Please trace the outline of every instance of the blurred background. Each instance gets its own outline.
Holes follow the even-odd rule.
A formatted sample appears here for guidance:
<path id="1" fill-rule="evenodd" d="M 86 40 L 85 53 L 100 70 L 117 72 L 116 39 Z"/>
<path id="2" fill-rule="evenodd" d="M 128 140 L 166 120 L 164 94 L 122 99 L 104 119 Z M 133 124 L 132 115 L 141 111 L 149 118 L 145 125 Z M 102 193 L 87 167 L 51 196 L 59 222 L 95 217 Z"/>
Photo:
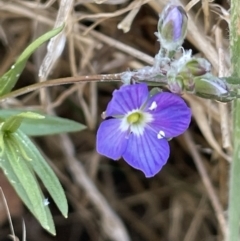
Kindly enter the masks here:
<path id="1" fill-rule="evenodd" d="M 22 241 L 22 219 L 25 223 L 27 236 L 27 240 L 38 241 L 159 241 L 221 241 L 226 227 L 226 211 L 228 199 L 228 182 L 229 164 L 232 149 L 231 136 L 231 103 L 224 104 L 186 94 L 182 95 L 192 110 L 193 116 L 189 130 L 183 135 L 170 141 L 171 155 L 166 165 L 155 177 L 146 179 L 143 173 L 128 166 L 122 159 L 116 162 L 99 155 L 95 150 L 96 132 L 101 119 L 101 114 L 105 109 L 111 97 L 113 90 L 119 87 L 121 83 L 113 83 L 87 83 L 60 86 L 36 91 L 1 103 L 1 108 L 9 108 L 33 110 L 41 110 L 49 114 L 67 118 L 85 124 L 88 128 L 81 132 L 71 134 L 34 138 L 35 142 L 52 165 L 64 188 L 68 199 L 70 211 L 67 219 L 62 217 L 51 199 L 49 200 L 57 232 L 56 238 L 50 235 L 42 229 L 35 219 L 23 205 L 2 172 L 0 170 L 0 185 L 6 198 L 16 234 Z M 65 32 L 66 40 L 64 49 L 56 64 L 50 67 L 48 79 L 53 79 L 74 76 L 117 73 L 140 68 L 153 62 L 153 58 L 159 49 L 159 43 L 155 35 L 159 14 L 168 1 L 158 0 L 77 0 L 73 1 L 55 0 L 42 1 L 0 0 L 0 76 L 7 71 L 27 45 L 39 36 L 53 28 L 57 15 L 63 16 L 66 22 Z M 228 1 L 187 0 L 180 2 L 188 13 L 189 21 L 187 38 L 183 45 L 185 49 L 192 49 L 195 56 L 206 58 L 212 65 L 214 75 L 227 76 L 230 70 L 229 43 L 228 39 L 229 5 Z M 39 69 L 46 54 L 46 44 L 33 54 L 18 82 L 15 89 L 39 82 Z M 0 197 L 0 241 L 9 240 L 10 231 L 6 208 Z M 70 8 L 64 13 L 65 6 Z"/>

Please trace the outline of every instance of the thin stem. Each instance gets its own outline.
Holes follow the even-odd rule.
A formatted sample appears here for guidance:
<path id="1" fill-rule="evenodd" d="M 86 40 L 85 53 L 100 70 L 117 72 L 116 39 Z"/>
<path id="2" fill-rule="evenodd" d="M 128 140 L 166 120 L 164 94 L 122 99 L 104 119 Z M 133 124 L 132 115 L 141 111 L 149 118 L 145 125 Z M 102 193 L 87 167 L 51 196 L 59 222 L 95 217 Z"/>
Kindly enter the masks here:
<path id="1" fill-rule="evenodd" d="M 240 114 L 240 99 L 235 99 L 233 106 L 233 139 L 234 143 L 233 160 L 231 165 L 230 178 L 229 204 L 228 215 L 228 228 L 227 241 L 239 241 L 239 234 L 240 212 L 240 174 Z M 239 30 L 240 22 L 240 17 L 239 13 L 240 5 L 240 0 L 231 0 L 231 8 L 230 37 L 230 42 L 231 58 L 233 69 L 233 75 L 240 78 L 240 60 L 239 56 L 240 52 L 240 34 Z M 236 84 L 240 84 L 239 78 L 236 78 Z"/>
<path id="2" fill-rule="evenodd" d="M 63 78 L 55 79 L 42 82 L 38 82 L 38 83 L 27 86 L 11 92 L 0 97 L 0 101 L 9 98 L 13 98 L 30 92 L 43 88 L 56 86 L 60 85 L 64 85 L 77 83 L 90 82 L 116 82 L 121 81 L 121 73 L 117 73 L 119 74 L 96 75 L 86 76 L 80 76 Z"/>

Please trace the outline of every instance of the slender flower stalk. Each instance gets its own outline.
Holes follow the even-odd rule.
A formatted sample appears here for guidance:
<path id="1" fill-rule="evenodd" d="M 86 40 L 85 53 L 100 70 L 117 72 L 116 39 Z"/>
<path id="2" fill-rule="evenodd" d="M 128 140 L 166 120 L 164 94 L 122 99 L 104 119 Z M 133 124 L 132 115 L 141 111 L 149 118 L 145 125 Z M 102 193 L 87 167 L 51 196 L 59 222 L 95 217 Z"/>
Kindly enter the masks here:
<path id="1" fill-rule="evenodd" d="M 119 82 L 123 73 L 118 73 L 120 74 L 112 74 L 92 75 L 78 76 L 55 79 L 45 81 L 36 83 L 16 90 L 1 96 L 0 97 L 0 101 L 2 101 L 8 98 L 12 98 L 17 97 L 30 92 L 44 88 L 57 86 L 61 85 L 65 85 L 88 82 Z"/>

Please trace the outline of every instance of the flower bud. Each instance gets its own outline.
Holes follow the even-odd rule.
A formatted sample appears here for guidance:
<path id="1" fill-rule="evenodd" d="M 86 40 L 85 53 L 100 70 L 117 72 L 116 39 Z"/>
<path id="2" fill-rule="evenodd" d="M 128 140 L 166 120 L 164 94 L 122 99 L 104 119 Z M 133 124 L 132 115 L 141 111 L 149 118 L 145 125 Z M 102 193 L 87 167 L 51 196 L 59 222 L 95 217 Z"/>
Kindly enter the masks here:
<path id="1" fill-rule="evenodd" d="M 195 83 L 193 78 L 192 77 L 192 76 L 188 78 L 183 78 L 183 86 L 184 90 L 190 93 L 195 93 Z"/>
<path id="2" fill-rule="evenodd" d="M 209 62 L 203 58 L 194 58 L 192 59 L 186 63 L 180 71 L 179 74 L 184 77 L 185 76 L 190 76 L 188 75 L 195 77 L 203 75 L 210 72 L 211 70 L 211 66 Z"/>
<path id="3" fill-rule="evenodd" d="M 171 91 L 173 93 L 178 94 L 182 94 L 184 89 L 182 79 L 180 78 L 175 77 L 171 76 L 168 76 L 168 84 L 167 86 L 170 92 Z"/>
<path id="4" fill-rule="evenodd" d="M 227 96 L 229 93 L 229 88 L 225 80 L 217 77 L 210 74 L 207 74 L 202 76 L 196 77 L 194 78 L 195 86 L 195 92 L 198 96 L 210 98 L 212 96 L 216 97 L 220 97 Z"/>
<path id="5" fill-rule="evenodd" d="M 185 11 L 181 6 L 173 5 L 168 5 L 163 11 L 160 17 L 158 24 L 158 31 L 157 35 L 162 46 L 164 48 L 170 51 L 175 50 L 182 45 L 183 42 L 186 35 L 187 29 L 187 25 L 188 19 Z"/>

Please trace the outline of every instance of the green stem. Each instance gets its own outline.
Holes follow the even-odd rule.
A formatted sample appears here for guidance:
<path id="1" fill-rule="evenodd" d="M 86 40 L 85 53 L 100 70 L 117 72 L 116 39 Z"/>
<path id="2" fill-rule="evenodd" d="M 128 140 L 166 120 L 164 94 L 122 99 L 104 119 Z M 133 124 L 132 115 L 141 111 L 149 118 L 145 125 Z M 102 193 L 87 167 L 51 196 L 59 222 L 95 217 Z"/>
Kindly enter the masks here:
<path id="1" fill-rule="evenodd" d="M 240 100 L 238 99 L 234 101 L 233 108 L 233 137 L 234 145 L 233 158 L 231 166 L 230 177 L 229 205 L 228 214 L 228 228 L 227 241 L 239 241 L 240 207 Z M 240 0 L 231 0 L 231 9 L 230 38 L 230 42 L 231 58 L 233 70 L 233 76 L 239 77 L 236 80 L 236 84 L 240 84 L 239 78 L 240 76 L 240 41 L 240 16 L 239 12 L 240 6 Z"/>

